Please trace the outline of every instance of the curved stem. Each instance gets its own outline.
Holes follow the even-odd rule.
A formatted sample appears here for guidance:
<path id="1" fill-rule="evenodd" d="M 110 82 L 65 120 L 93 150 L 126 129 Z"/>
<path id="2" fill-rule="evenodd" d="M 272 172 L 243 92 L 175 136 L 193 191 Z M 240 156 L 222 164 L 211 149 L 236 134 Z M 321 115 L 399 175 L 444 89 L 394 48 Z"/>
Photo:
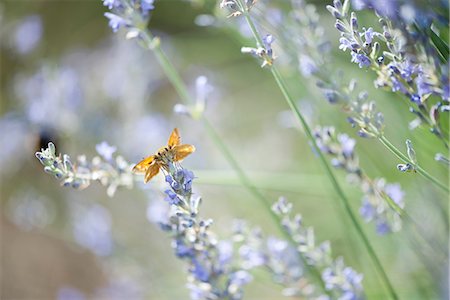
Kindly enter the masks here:
<path id="1" fill-rule="evenodd" d="M 284 82 L 276 67 L 272 65 L 271 72 L 278 86 L 289 106 L 298 120 L 301 124 L 305 133 L 327 174 L 345 209 L 359 237 L 362 241 L 369 255 L 381 277 L 383 282 L 387 288 L 391 297 L 394 299 L 399 299 L 381 263 L 375 251 L 369 241 L 352 210 L 348 199 L 344 193 L 332 171 L 326 159 L 318 146 L 310 128 L 299 109 L 290 95 Z M 254 37 L 257 42 L 258 46 L 262 46 L 262 39 L 257 30 L 247 10 L 243 9 L 244 13 L 243 14 L 252 32 Z M 244 8 L 244 7 L 241 2 L 241 7 Z"/>
<path id="2" fill-rule="evenodd" d="M 253 184 L 232 154 L 206 116 L 202 115 L 201 118 L 202 123 L 209 137 L 221 152 L 238 176 L 242 184 L 255 198 L 259 200 L 270 215 L 280 232 L 286 240 L 290 241 L 295 246 L 295 242 L 289 234 L 283 227 L 280 219 L 271 208 L 271 201 L 263 195 Z M 185 84 L 177 71 L 160 46 L 159 39 L 152 36 L 148 30 L 141 30 L 141 34 L 146 48 L 150 49 L 155 55 L 159 64 L 169 80 L 172 84 L 183 102 L 187 104 L 192 104 L 195 102 L 189 93 Z M 329 295 L 329 291 L 326 290 L 325 285 L 320 273 L 315 267 L 308 264 L 304 256 L 299 252 L 300 259 L 319 284 L 323 291 Z"/>
<path id="3" fill-rule="evenodd" d="M 398 149 L 383 135 L 384 136 L 382 136 L 378 138 L 381 143 L 392 152 L 395 156 L 404 162 L 413 165 L 418 173 L 430 181 L 438 187 L 447 193 L 449 193 L 449 189 L 448 185 L 443 184 L 427 172 L 421 167 L 419 165 L 415 164 L 409 160 L 409 158 L 405 155 Z"/>

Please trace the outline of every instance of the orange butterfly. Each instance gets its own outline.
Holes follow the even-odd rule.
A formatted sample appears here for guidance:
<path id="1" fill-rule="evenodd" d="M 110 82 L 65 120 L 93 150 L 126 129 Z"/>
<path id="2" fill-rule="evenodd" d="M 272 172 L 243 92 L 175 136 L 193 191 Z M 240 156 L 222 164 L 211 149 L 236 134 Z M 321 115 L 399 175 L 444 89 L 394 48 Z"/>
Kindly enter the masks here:
<path id="1" fill-rule="evenodd" d="M 134 166 L 133 172 L 138 173 L 145 173 L 144 184 L 151 180 L 154 176 L 158 174 L 160 167 L 167 171 L 169 163 L 180 161 L 190 154 L 194 152 L 196 148 L 192 145 L 186 144 L 181 144 L 181 138 L 176 127 L 172 132 L 168 141 L 168 145 L 165 147 L 161 147 L 155 155 L 151 155 L 144 159 Z"/>

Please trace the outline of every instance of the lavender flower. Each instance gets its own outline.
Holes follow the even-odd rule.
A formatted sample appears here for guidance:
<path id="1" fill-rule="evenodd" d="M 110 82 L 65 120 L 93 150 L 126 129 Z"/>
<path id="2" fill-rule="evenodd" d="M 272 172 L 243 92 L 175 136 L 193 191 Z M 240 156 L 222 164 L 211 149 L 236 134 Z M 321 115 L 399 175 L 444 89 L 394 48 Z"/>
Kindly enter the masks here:
<path id="1" fill-rule="evenodd" d="M 77 164 L 73 164 L 69 156 L 65 154 L 57 156 L 54 144 L 50 142 L 47 149 L 43 149 L 35 154 L 39 160 L 44 166 L 44 171 L 52 175 L 57 179 L 61 181 L 63 186 L 70 186 L 76 189 L 80 190 L 89 186 L 92 181 L 98 180 L 103 185 L 107 187 L 107 193 L 111 198 L 120 186 L 131 188 L 133 185 L 133 176 L 131 173 L 131 165 L 127 163 L 123 157 L 117 156 L 114 160 L 111 155 L 115 150 L 111 152 L 111 149 L 116 147 L 108 147 L 109 151 L 105 151 L 101 146 L 99 153 L 103 152 L 104 157 L 107 161 L 103 161 L 99 156 L 93 158 L 90 163 L 84 155 L 78 157 Z"/>
<path id="2" fill-rule="evenodd" d="M 127 20 L 117 15 L 107 12 L 103 15 L 109 19 L 109 23 L 108 24 L 114 32 L 117 32 L 120 28 L 125 26 L 129 24 L 128 23 Z"/>
<path id="3" fill-rule="evenodd" d="M 254 56 L 255 57 L 262 59 L 263 63 L 262 61 L 261 67 L 270 66 L 272 65 L 275 58 L 273 54 L 272 46 L 271 46 L 274 41 L 274 39 L 272 35 L 268 34 L 263 38 L 263 45 L 261 45 L 257 48 L 247 47 L 242 47 L 241 50 L 242 53 L 248 53 Z"/>
<path id="4" fill-rule="evenodd" d="M 183 168 L 178 164 L 173 164 L 169 161 L 168 172 L 165 179 L 169 187 L 165 192 L 171 208 L 169 215 L 161 225 L 162 229 L 170 233 L 173 238 L 172 246 L 177 257 L 185 261 L 188 265 L 187 269 L 189 273 L 187 285 L 191 292 L 191 299 L 241 299 L 243 295 L 243 286 L 247 285 L 252 279 L 251 275 L 232 260 L 233 250 L 232 244 L 226 241 L 219 241 L 211 230 L 212 220 L 208 219 L 200 219 L 197 214 L 201 198 L 192 194 L 192 183 L 195 178 L 193 172 Z"/>
<path id="5" fill-rule="evenodd" d="M 404 207 L 404 194 L 399 184 L 386 184 L 385 179 L 379 178 L 372 180 L 366 175 L 359 165 L 359 160 L 357 155 L 354 150 L 356 142 L 345 134 L 338 134 L 333 127 L 326 127 L 322 128 L 318 127 L 315 131 L 315 136 L 321 151 L 330 156 L 332 164 L 335 168 L 342 169 L 348 174 L 348 181 L 353 184 L 360 186 L 364 195 L 361 200 L 360 214 L 366 222 L 374 222 L 376 226 L 376 231 L 380 234 L 399 231 L 401 227 L 401 214 Z"/>
<path id="6" fill-rule="evenodd" d="M 237 17 L 250 10 L 257 1 L 258 0 L 221 0 L 220 5 L 219 5 L 221 9 L 226 9 L 231 12 L 228 16 L 229 17 Z"/>
<path id="7" fill-rule="evenodd" d="M 425 116 L 431 109 L 427 99 L 434 95 L 442 98 L 442 100 L 449 101 L 445 92 L 448 82 L 439 80 L 442 75 L 448 73 L 448 67 L 444 64 L 440 65 L 436 59 L 437 55 L 434 50 L 426 50 L 431 48 L 423 38 L 417 38 L 417 34 L 411 34 L 410 28 L 415 26 L 405 26 L 397 22 L 401 18 L 397 14 L 400 10 L 402 17 L 415 18 L 415 8 L 408 4 L 402 4 L 403 1 L 383 1 L 384 4 L 380 5 L 381 1 L 360 1 L 356 3 L 358 8 L 367 7 L 374 9 L 381 15 L 380 22 L 383 28 L 383 33 L 374 31 L 372 27 L 358 31 L 358 24 L 356 14 L 352 11 L 349 18 L 349 5 L 344 9 L 340 1 L 335 1 L 333 6 L 326 7 L 336 19 L 336 27 L 341 33 L 340 44 L 339 48 L 343 50 L 351 49 L 351 61 L 358 64 L 360 68 L 365 67 L 373 69 L 379 76 L 375 82 L 377 87 L 388 87 L 394 92 L 399 92 L 406 96 L 417 109 L 412 110 L 418 117 L 415 122 L 426 122 L 432 132 L 447 144 L 446 139 L 443 135 L 440 122 L 433 122 Z M 418 24 L 416 19 L 405 22 Z M 380 53 L 381 45 L 388 49 Z"/>
<path id="8" fill-rule="evenodd" d="M 14 45 L 17 50 L 19 54 L 26 54 L 30 53 L 34 49 L 35 49 L 42 37 L 43 33 L 43 27 L 41 18 L 37 15 L 32 15 L 23 19 L 20 23 L 15 30 L 14 35 Z"/>
<path id="9" fill-rule="evenodd" d="M 292 205 L 283 198 L 280 198 L 278 202 L 274 204 L 273 209 L 276 214 L 283 218 L 282 223 L 285 229 L 293 238 L 297 243 L 297 251 L 306 257 L 306 264 L 313 266 L 321 271 L 321 277 L 325 284 L 326 289 L 330 294 L 333 299 L 364 299 L 363 290 L 361 283 L 363 276 L 351 268 L 344 265 L 342 258 L 334 260 L 331 256 L 331 251 L 329 242 L 325 242 L 318 246 L 315 245 L 315 238 L 312 228 L 306 228 L 303 224 L 301 216 L 297 214 L 292 215 Z M 288 292 L 290 296 L 302 296 L 302 290 L 297 283 L 297 286 L 289 286 Z M 317 290 L 305 296 L 309 298 L 316 298 L 325 297 L 317 294 Z"/>
<path id="10" fill-rule="evenodd" d="M 117 32 L 121 27 L 126 27 L 128 31 L 127 37 L 132 38 L 139 37 L 146 24 L 149 20 L 151 11 L 155 10 L 154 0 L 103 0 L 103 5 L 112 11 L 103 14 L 109 19 L 109 25 L 114 32 Z"/>
<path id="11" fill-rule="evenodd" d="M 358 64 L 360 68 L 367 67 L 368 67 L 371 65 L 371 61 L 370 60 L 365 54 L 352 52 L 352 54 L 351 52 L 352 57 L 351 61 Z"/>

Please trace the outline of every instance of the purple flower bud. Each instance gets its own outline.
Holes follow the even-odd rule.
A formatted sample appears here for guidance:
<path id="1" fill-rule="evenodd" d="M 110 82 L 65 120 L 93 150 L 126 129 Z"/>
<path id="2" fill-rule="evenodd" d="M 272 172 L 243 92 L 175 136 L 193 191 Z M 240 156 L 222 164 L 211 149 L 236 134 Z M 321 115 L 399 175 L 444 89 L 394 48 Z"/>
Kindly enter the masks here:
<path id="1" fill-rule="evenodd" d="M 370 137 L 367 132 L 360 130 L 357 132 L 358 136 L 359 136 L 363 138 L 367 138 Z"/>
<path id="2" fill-rule="evenodd" d="M 209 279 L 210 275 L 208 270 L 206 269 L 208 268 L 203 267 L 197 259 L 193 259 L 194 267 L 192 271 L 192 273 L 196 279 L 203 282 L 207 282 Z"/>
<path id="3" fill-rule="evenodd" d="M 364 220 L 367 222 L 371 221 L 374 218 L 375 214 L 375 210 L 373 206 L 366 200 L 362 203 L 362 204 L 359 210 L 360 213 Z"/>
<path id="4" fill-rule="evenodd" d="M 149 11 L 153 10 L 155 8 L 154 5 L 154 0 L 141 0 L 141 7 L 143 15 L 146 16 L 148 15 Z"/>
<path id="5" fill-rule="evenodd" d="M 342 15 L 335 7 L 328 5 L 326 7 L 329 12 L 337 19 L 341 19 L 342 17 Z"/>
<path id="6" fill-rule="evenodd" d="M 418 104 L 421 104 L 421 97 L 417 94 L 412 94 L 410 97 L 411 101 Z"/>
<path id="7" fill-rule="evenodd" d="M 361 68 L 365 67 L 369 67 L 371 64 L 371 62 L 369 58 L 365 55 L 361 53 L 357 53 L 353 52 L 351 53 L 352 57 L 352 62 L 358 63 L 359 67 Z"/>
<path id="8" fill-rule="evenodd" d="M 107 12 L 103 15 L 109 19 L 109 28 L 110 26 L 113 31 L 113 32 L 117 32 L 120 27 L 125 26 L 129 23 L 124 19 L 121 17 L 111 13 Z"/>
<path id="9" fill-rule="evenodd" d="M 352 31 L 354 31 L 358 30 L 358 23 L 356 15 L 353 11 L 351 14 L 351 21 Z"/>
<path id="10" fill-rule="evenodd" d="M 371 27 L 366 30 L 364 30 L 364 33 L 365 41 L 367 44 L 371 44 L 372 43 L 375 32 L 374 32 L 372 27 Z"/>
<path id="11" fill-rule="evenodd" d="M 377 221 L 376 228 L 376 232 L 380 235 L 384 235 L 391 232 L 391 229 L 388 223 L 384 221 Z"/>
<path id="12" fill-rule="evenodd" d="M 338 10 L 341 10 L 342 9 L 342 5 L 341 0 L 334 0 L 333 2 L 333 6 Z"/>
<path id="13" fill-rule="evenodd" d="M 353 128 L 356 126 L 356 122 L 352 117 L 348 117 L 347 120 L 351 125 Z"/>
<path id="14" fill-rule="evenodd" d="M 347 32 L 347 31 L 344 24 L 339 20 L 337 20 L 335 24 L 335 28 L 340 31 L 343 32 Z"/>
<path id="15" fill-rule="evenodd" d="M 103 0 L 103 5 L 107 7 L 109 8 L 107 9 L 111 9 L 110 10 L 117 5 L 119 4 L 115 1 L 117 0 Z"/>

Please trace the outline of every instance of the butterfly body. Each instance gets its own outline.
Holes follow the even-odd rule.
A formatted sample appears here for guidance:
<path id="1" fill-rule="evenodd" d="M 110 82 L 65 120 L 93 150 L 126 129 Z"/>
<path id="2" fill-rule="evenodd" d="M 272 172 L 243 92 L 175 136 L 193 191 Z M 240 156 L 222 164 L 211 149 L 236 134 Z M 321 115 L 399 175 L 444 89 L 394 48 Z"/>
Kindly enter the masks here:
<path id="1" fill-rule="evenodd" d="M 195 147 L 193 145 L 185 144 L 181 144 L 181 140 L 177 127 L 172 132 L 168 142 L 168 145 L 159 149 L 156 154 L 149 156 L 145 158 L 141 161 L 133 168 L 133 172 L 138 173 L 145 173 L 144 182 L 146 183 L 154 177 L 162 167 L 165 171 L 169 171 L 169 166 L 174 162 L 178 162 L 180 161 L 190 154 L 195 151 Z"/>

